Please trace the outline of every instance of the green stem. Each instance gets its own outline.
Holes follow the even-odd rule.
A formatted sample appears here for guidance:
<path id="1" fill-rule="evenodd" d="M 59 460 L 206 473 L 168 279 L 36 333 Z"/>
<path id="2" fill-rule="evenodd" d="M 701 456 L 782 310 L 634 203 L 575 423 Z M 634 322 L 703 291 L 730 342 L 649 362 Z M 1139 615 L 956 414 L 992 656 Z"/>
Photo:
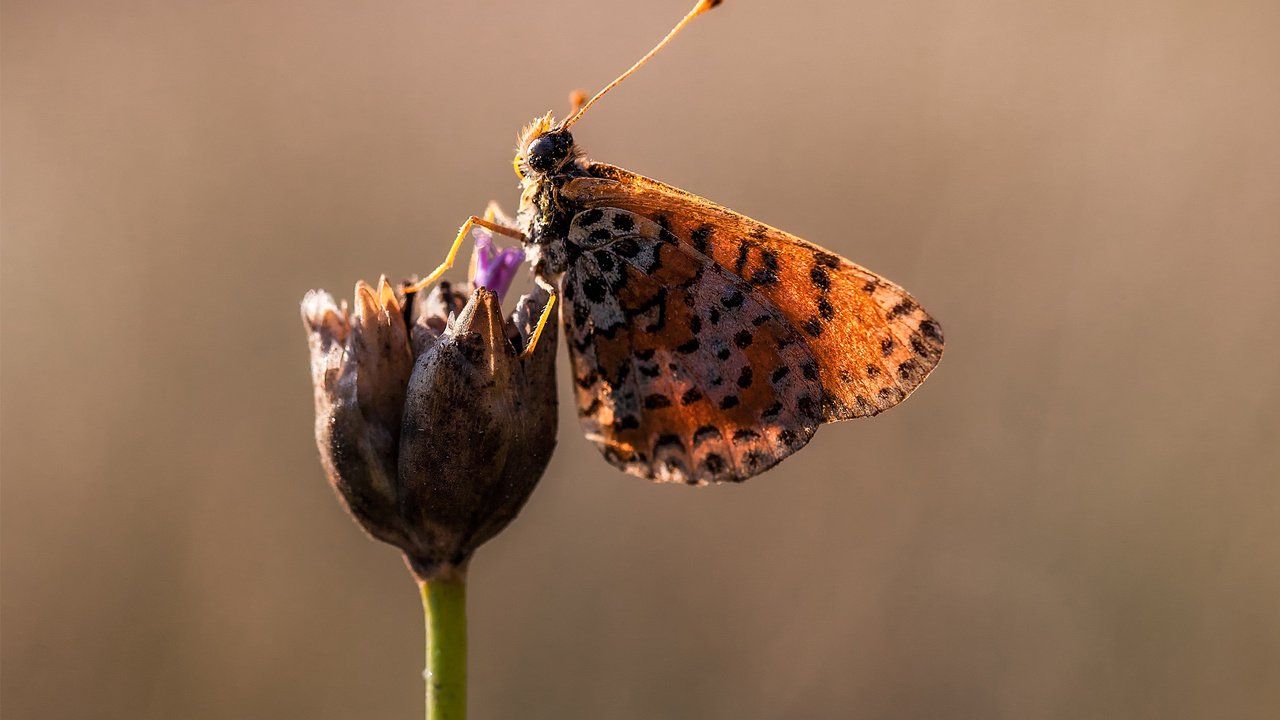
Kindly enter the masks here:
<path id="1" fill-rule="evenodd" d="M 466 694 L 467 636 L 465 604 L 466 584 L 465 571 L 461 569 L 449 569 L 434 578 L 420 581 L 426 628 L 426 720 L 466 720 Z"/>

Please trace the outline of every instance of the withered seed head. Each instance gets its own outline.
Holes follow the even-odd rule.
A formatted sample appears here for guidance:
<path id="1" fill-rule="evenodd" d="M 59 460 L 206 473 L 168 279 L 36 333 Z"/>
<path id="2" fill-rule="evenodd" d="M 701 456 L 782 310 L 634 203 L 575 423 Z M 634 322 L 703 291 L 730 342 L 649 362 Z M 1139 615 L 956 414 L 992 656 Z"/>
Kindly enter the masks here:
<path id="1" fill-rule="evenodd" d="M 407 307 L 383 278 L 376 289 L 359 282 L 352 312 L 324 292 L 309 291 L 302 301 L 302 317 L 308 333 L 315 396 L 317 445 L 329 480 L 357 522 L 373 537 L 400 547 L 414 572 L 423 579 L 465 564 L 476 548 L 512 522 L 546 468 L 555 445 L 557 418 L 554 364 L 557 329 L 550 322 L 531 356 L 520 355 L 548 298 L 542 289 L 520 299 L 511 320 L 503 318 L 498 296 L 482 287 L 467 296 L 442 283 Z"/>

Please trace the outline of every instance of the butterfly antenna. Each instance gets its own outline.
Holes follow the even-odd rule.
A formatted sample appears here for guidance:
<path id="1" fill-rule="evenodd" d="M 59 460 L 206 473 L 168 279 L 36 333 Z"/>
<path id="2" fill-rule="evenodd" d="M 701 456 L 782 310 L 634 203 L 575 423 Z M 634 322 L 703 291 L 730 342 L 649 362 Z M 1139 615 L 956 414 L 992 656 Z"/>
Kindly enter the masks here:
<path id="1" fill-rule="evenodd" d="M 688 24 L 696 17 L 721 4 L 722 0 L 699 0 L 692 10 L 679 21 L 661 41 L 627 70 L 584 103 L 577 110 L 561 127 L 567 128 L 576 122 L 585 112 L 594 103 L 638 69 L 665 46 Z"/>

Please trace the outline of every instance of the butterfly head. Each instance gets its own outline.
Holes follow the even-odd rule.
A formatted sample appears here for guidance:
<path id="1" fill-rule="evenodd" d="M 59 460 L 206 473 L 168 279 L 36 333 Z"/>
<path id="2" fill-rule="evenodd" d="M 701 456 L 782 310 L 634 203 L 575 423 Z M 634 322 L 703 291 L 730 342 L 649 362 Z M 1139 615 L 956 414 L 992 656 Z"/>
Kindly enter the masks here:
<path id="1" fill-rule="evenodd" d="M 570 133 L 549 114 L 537 119 L 523 130 L 518 139 L 517 150 L 513 165 L 516 173 L 526 186 L 541 178 L 560 174 L 580 164 L 582 153 L 577 147 Z"/>

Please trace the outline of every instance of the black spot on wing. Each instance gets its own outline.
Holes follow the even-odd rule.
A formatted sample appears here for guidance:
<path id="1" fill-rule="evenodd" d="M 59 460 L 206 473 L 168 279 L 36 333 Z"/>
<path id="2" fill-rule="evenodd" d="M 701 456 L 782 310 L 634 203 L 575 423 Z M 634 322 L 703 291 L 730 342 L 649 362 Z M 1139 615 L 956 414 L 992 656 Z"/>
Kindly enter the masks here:
<path id="1" fill-rule="evenodd" d="M 612 253 L 608 251 L 599 251 L 591 254 L 602 272 L 608 273 L 612 273 L 616 267 L 616 264 Z"/>
<path id="2" fill-rule="evenodd" d="M 886 316 L 888 320 L 893 320 L 904 315 L 908 314 L 913 311 L 916 307 L 915 303 L 910 300 L 902 300 L 890 309 Z"/>
<path id="3" fill-rule="evenodd" d="M 700 427 L 694 432 L 693 441 L 695 446 L 712 439 L 718 439 L 722 438 L 721 430 L 716 426 L 707 424 Z"/>
<path id="4" fill-rule="evenodd" d="M 811 358 L 803 362 L 801 366 L 802 373 L 806 379 L 813 381 L 819 380 L 819 374 L 817 364 Z"/>
<path id="5" fill-rule="evenodd" d="M 694 338 L 676 347 L 677 351 L 684 354 L 690 354 L 695 352 L 700 348 L 701 344 L 697 338 Z"/>
<path id="6" fill-rule="evenodd" d="M 686 450 L 683 442 L 679 436 L 675 434 L 663 434 L 658 437 L 654 443 L 653 449 L 656 455 L 658 450 L 667 447 L 673 447 L 682 452 Z"/>
<path id="7" fill-rule="evenodd" d="M 816 266 L 811 269 L 810 275 L 813 285 L 823 291 L 830 290 L 830 276 L 827 270 L 820 266 Z"/>
<path id="8" fill-rule="evenodd" d="M 920 367 L 915 360 L 909 360 L 899 364 L 898 369 L 898 375 L 903 381 L 912 379 L 919 371 Z"/>
<path id="9" fill-rule="evenodd" d="M 622 232 L 630 232 L 634 227 L 634 220 L 630 215 L 622 213 L 618 213 L 613 216 L 612 224 L 615 229 Z"/>
<path id="10" fill-rule="evenodd" d="M 708 240 L 712 233 L 713 229 L 711 225 L 704 225 L 692 231 L 691 237 L 692 243 L 695 249 L 705 255 L 708 248 Z"/>
<path id="11" fill-rule="evenodd" d="M 834 254 L 820 250 L 814 250 L 815 263 L 819 266 L 829 268 L 836 268 L 840 266 L 840 258 Z"/>
<path id="12" fill-rule="evenodd" d="M 743 458 L 743 464 L 749 472 L 753 474 L 764 469 L 767 463 L 767 458 L 761 452 L 753 450 L 746 453 Z"/>
<path id="13" fill-rule="evenodd" d="M 608 295 L 609 291 L 608 286 L 604 279 L 597 276 L 589 276 L 583 280 L 582 285 L 585 296 L 592 302 L 598 303 L 603 301 Z"/>
<path id="14" fill-rule="evenodd" d="M 609 249 L 613 252 L 627 259 L 633 259 L 640 253 L 640 244 L 633 238 L 624 238 L 612 244 Z M 617 216 L 621 218 L 626 216 Z"/>
<path id="15" fill-rule="evenodd" d="M 766 268 L 762 268 L 753 272 L 749 280 L 753 286 L 765 287 L 777 284 L 779 279 L 776 271 Z"/>
<path id="16" fill-rule="evenodd" d="M 750 247 L 748 243 L 744 240 L 739 242 L 738 253 L 734 267 L 736 273 L 741 275 L 748 261 L 749 257 Z"/>
<path id="17" fill-rule="evenodd" d="M 797 401 L 797 409 L 801 417 L 808 420 L 815 420 L 819 418 L 814 400 L 809 395 L 803 395 Z"/>
<path id="18" fill-rule="evenodd" d="M 702 461 L 701 465 L 710 475 L 717 476 L 724 471 L 726 465 L 722 456 L 715 453 L 708 453 Z"/>
<path id="19" fill-rule="evenodd" d="M 670 398 L 665 395 L 658 393 L 648 395 L 644 399 L 644 408 L 651 410 L 670 407 L 672 403 Z"/>

